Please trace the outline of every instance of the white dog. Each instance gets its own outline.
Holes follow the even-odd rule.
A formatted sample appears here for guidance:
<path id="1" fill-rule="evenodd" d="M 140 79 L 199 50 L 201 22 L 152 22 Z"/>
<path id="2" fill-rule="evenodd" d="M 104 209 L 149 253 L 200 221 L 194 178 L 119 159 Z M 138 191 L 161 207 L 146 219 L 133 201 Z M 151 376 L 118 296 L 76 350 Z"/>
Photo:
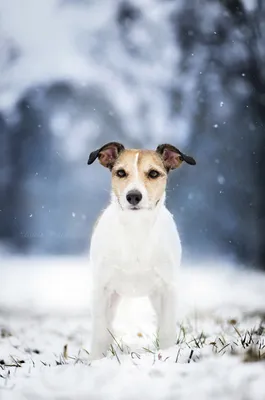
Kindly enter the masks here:
<path id="1" fill-rule="evenodd" d="M 109 168 L 112 174 L 112 185 L 111 202 L 99 219 L 94 230 L 91 241 L 90 256 L 93 273 L 92 332 L 91 355 L 93 359 L 101 358 L 107 350 L 111 342 L 112 323 L 117 307 L 122 296 L 148 296 L 157 316 L 157 325 L 160 348 L 164 348 L 174 345 L 176 332 L 176 273 L 180 264 L 181 256 L 181 246 L 178 232 L 172 216 L 165 206 L 165 194 L 168 172 L 180 166 L 183 161 L 191 165 L 197 164 L 193 158 L 184 154 L 172 145 L 166 144 L 158 146 L 156 151 L 127 149 L 120 143 L 111 142 L 90 154 L 88 164 L 92 164 L 97 158 L 103 166 Z"/>

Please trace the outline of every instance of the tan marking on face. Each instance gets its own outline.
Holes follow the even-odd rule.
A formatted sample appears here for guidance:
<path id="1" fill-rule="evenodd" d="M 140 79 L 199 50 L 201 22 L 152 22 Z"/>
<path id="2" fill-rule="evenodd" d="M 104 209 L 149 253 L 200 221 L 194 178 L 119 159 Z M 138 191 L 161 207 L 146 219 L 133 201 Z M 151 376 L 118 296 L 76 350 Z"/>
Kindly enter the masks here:
<path id="1" fill-rule="evenodd" d="M 152 205 L 156 205 L 163 195 L 165 191 L 167 182 L 167 173 L 164 167 L 163 162 L 159 155 L 154 151 L 142 151 L 139 156 L 139 169 L 141 178 L 148 193 L 149 200 Z M 158 178 L 149 178 L 148 174 L 152 170 L 156 170 L 159 174 Z"/>
<path id="2" fill-rule="evenodd" d="M 143 208 L 154 208 L 157 204 L 163 195 L 166 187 L 167 178 L 167 174 L 161 158 L 155 151 L 147 150 L 136 150 L 132 149 L 123 151 L 118 158 L 112 170 L 112 188 L 122 208 L 130 206 L 125 201 L 127 192 L 131 190 L 138 190 L 142 193 L 143 198 L 139 206 Z M 151 170 L 157 171 L 160 175 L 156 178 L 152 178 L 148 175 Z M 118 177 L 117 172 L 121 170 L 123 170 L 127 173 L 125 177 Z"/>

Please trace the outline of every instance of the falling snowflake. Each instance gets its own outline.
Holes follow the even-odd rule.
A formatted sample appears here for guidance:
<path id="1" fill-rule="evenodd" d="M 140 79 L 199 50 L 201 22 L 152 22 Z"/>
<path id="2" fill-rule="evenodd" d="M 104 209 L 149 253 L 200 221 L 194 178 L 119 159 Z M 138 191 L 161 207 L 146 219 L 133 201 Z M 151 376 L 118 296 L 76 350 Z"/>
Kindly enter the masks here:
<path id="1" fill-rule="evenodd" d="M 219 175 L 217 179 L 218 183 L 221 185 L 223 185 L 225 183 L 225 179 L 223 175 Z"/>

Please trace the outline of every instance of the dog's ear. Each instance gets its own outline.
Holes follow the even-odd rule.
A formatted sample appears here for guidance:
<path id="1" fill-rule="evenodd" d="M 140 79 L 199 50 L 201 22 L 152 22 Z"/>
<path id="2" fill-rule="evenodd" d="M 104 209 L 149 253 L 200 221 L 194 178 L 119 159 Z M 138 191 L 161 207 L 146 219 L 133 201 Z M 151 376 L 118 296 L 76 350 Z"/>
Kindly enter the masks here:
<path id="1" fill-rule="evenodd" d="M 186 155 L 180 151 L 180 150 L 173 146 L 169 144 L 162 144 L 157 147 L 156 152 L 160 154 L 162 158 L 165 167 L 167 171 L 178 168 L 184 160 L 188 164 L 192 165 L 196 165 L 196 162 L 193 157 Z"/>
<path id="2" fill-rule="evenodd" d="M 115 142 L 111 142 L 106 144 L 100 148 L 92 152 L 91 153 L 88 160 L 87 164 L 89 165 L 91 164 L 98 158 L 100 163 L 105 167 L 109 168 L 110 170 L 112 169 L 117 158 L 121 151 L 125 149 L 123 145 L 120 143 Z"/>

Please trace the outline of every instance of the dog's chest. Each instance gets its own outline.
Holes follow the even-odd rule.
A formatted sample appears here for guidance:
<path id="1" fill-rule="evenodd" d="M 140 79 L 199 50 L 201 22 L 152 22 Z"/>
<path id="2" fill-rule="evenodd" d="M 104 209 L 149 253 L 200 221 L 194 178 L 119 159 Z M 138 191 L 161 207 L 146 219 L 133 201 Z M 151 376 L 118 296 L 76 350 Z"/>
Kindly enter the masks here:
<path id="1" fill-rule="evenodd" d="M 127 220 L 114 224 L 112 234 L 109 242 L 108 251 L 111 257 L 113 255 L 116 260 L 115 264 L 115 268 L 119 269 L 120 271 L 137 273 L 147 271 L 153 268 L 152 260 L 154 257 L 154 252 L 161 250 L 156 245 L 159 233 L 154 223 L 153 224 L 149 221 L 144 219 L 142 221 L 137 215 L 134 221 L 131 217 L 127 222 Z"/>
<path id="2" fill-rule="evenodd" d="M 144 295 L 160 285 L 162 280 L 171 280 L 173 276 L 173 271 L 178 263 L 178 257 L 175 257 L 176 250 L 180 255 L 178 235 L 173 220 L 167 211 L 164 212 L 156 218 L 151 218 L 150 213 L 141 213 L 134 212 L 126 214 L 119 219 L 115 218 L 115 213 L 110 209 L 105 212 L 92 238 L 91 249 L 91 257 L 94 267 L 96 276 L 107 283 L 120 293 L 126 295 L 139 296 Z"/>
<path id="3" fill-rule="evenodd" d="M 154 288 L 159 286 L 161 279 L 156 272 L 156 260 L 162 250 L 157 244 L 157 240 L 156 229 L 152 230 L 149 226 L 138 225 L 138 223 L 117 227 L 116 235 L 113 235 L 113 237 L 119 238 L 119 248 L 116 247 L 116 262 L 111 269 L 111 278 L 110 283 L 117 292 L 123 295 L 132 296 L 144 296 Z M 111 246 L 110 253 L 114 247 L 115 246 Z"/>

